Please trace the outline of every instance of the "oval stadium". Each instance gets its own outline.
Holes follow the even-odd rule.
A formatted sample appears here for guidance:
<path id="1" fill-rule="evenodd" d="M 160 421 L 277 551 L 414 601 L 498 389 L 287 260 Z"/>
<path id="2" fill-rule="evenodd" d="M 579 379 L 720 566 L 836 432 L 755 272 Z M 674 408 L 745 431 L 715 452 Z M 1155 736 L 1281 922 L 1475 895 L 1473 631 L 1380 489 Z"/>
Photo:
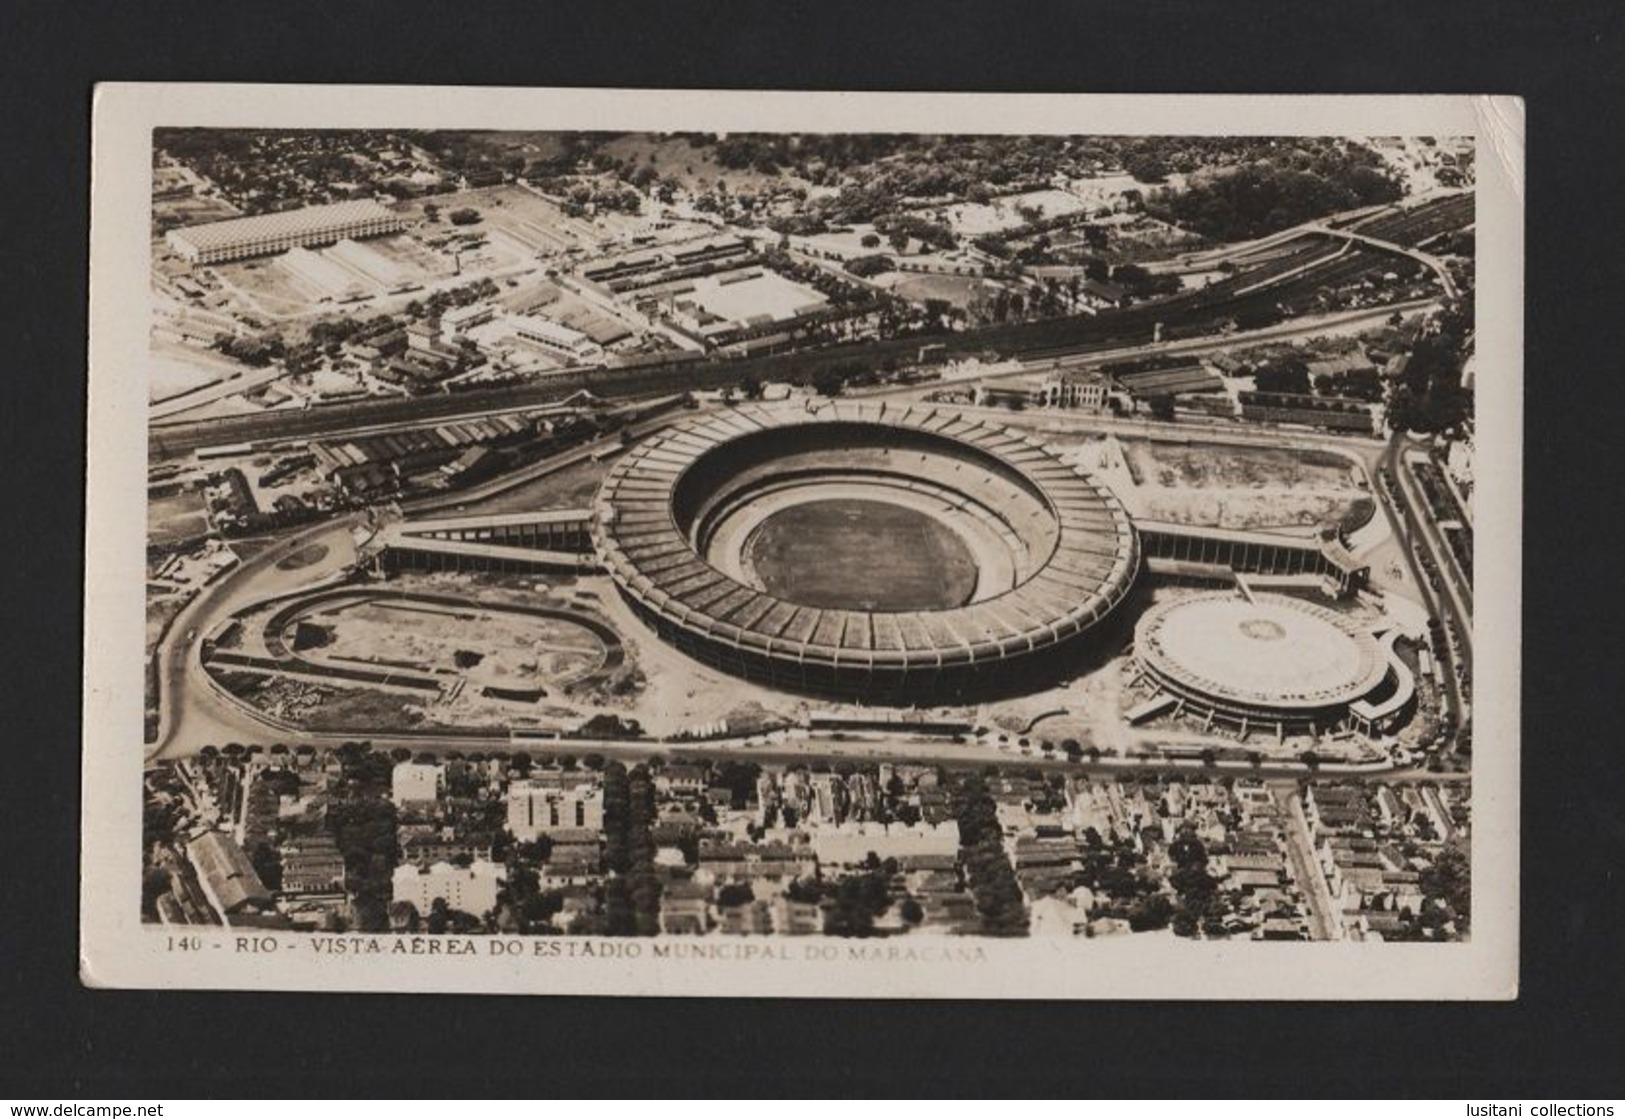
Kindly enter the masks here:
<path id="1" fill-rule="evenodd" d="M 1135 661 L 1139 672 L 1164 694 L 1176 698 L 1182 709 L 1210 722 L 1283 734 L 1317 732 L 1346 725 L 1352 716 L 1376 710 L 1366 699 L 1381 691 L 1391 692 L 1395 663 L 1384 643 L 1331 610 L 1286 595 L 1224 591 L 1185 597 L 1153 607 L 1140 617 L 1135 630 Z"/>
<path id="2" fill-rule="evenodd" d="M 1126 596 L 1140 566 L 1136 534 L 1117 498 L 1023 433 L 933 408 L 835 401 L 811 410 L 799 405 L 750 405 L 681 422 L 629 450 L 600 486 L 591 518 L 595 545 L 619 591 L 665 640 L 702 662 L 767 685 L 860 700 L 952 699 L 974 688 L 1031 675 L 1041 658 L 1090 634 Z"/>

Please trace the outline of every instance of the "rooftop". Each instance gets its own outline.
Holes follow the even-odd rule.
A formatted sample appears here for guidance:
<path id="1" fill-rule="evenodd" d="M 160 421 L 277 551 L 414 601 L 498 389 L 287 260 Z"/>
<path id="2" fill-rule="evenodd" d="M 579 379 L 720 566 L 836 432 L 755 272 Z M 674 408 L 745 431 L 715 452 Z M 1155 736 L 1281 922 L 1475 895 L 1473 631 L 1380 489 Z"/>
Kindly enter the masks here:
<path id="1" fill-rule="evenodd" d="M 943 408 L 835 401 L 812 412 L 799 406 L 753 404 L 683 422 L 640 444 L 619 461 L 599 491 L 593 515 L 601 553 L 614 578 L 635 597 L 683 628 L 704 630 L 713 640 L 814 661 L 869 662 L 877 666 L 901 666 L 925 657 L 933 663 L 965 663 L 1021 653 L 1080 633 L 1111 609 L 1125 592 L 1138 560 L 1133 528 L 1117 499 L 1093 480 L 1062 462 L 1027 434 Z M 855 436 L 872 427 L 869 446 L 827 458 L 861 473 L 869 455 L 876 471 L 896 469 L 937 452 L 944 459 L 940 481 L 933 477 L 920 485 L 982 485 L 990 495 L 1021 492 L 1054 523 L 1021 531 L 1046 532 L 1042 562 L 1012 590 L 956 609 L 888 612 L 824 608 L 785 601 L 740 581 L 704 560 L 671 513 L 679 479 L 713 451 L 747 437 L 783 432 L 784 440 L 817 444 L 816 427 L 839 423 Z M 892 458 L 886 429 L 909 435 L 907 457 L 900 448 Z"/>
<path id="2" fill-rule="evenodd" d="M 398 215 L 376 202 L 369 200 L 354 200 L 331 204 L 190 226 L 174 231 L 174 235 L 184 239 L 201 250 L 223 247 L 245 241 L 320 234 L 364 222 L 399 220 Z"/>
<path id="3" fill-rule="evenodd" d="M 1163 676 L 1173 678 L 1213 696 L 1243 703 L 1292 708 L 1316 707 L 1353 700 L 1374 690 L 1388 670 L 1374 637 L 1351 627 L 1338 614 L 1306 602 L 1280 595 L 1255 594 L 1251 600 L 1227 591 L 1179 599 L 1154 607 L 1143 616 L 1136 629 L 1136 654 Z"/>

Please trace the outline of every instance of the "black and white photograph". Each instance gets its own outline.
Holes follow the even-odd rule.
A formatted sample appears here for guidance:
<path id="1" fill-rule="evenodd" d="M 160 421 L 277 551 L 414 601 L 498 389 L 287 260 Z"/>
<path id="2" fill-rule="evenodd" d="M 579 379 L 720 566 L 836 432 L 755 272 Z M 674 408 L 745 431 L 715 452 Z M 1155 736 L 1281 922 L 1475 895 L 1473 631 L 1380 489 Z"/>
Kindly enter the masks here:
<path id="1" fill-rule="evenodd" d="M 1499 99 L 831 95 L 108 85 L 98 91 L 93 211 L 83 981 L 95 986 L 800 996 L 1507 999 L 1517 994 L 1522 107 Z"/>

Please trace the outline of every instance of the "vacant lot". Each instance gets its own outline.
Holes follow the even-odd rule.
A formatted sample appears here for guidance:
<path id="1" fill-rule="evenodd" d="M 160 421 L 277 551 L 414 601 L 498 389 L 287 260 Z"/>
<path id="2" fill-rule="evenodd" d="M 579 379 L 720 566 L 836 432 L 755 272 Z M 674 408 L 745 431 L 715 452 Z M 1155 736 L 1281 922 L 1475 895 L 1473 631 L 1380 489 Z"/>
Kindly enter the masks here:
<path id="1" fill-rule="evenodd" d="M 1028 220 L 1023 209 L 1044 218 L 1053 218 L 1075 213 L 1085 208 L 1086 204 L 1080 197 L 1069 192 L 1051 189 L 1028 192 L 996 199 L 988 203 L 963 203 L 949 208 L 944 215 L 955 232 L 963 236 L 973 236 L 1002 231 L 1020 226 Z"/>
<path id="2" fill-rule="evenodd" d="M 438 212 L 437 221 L 428 222 L 418 230 L 420 235 L 431 236 L 437 232 L 448 233 L 459 230 L 490 233 L 495 229 L 527 252 L 547 254 L 594 246 L 602 236 L 589 221 L 567 217 L 558 206 L 527 189 L 516 185 L 501 185 L 429 197 L 400 204 L 394 208 L 410 220 L 426 218 L 425 207 L 432 205 Z M 449 223 L 449 214 L 461 209 L 473 209 L 479 216 L 479 221 L 460 227 Z"/>
<path id="3" fill-rule="evenodd" d="M 746 559 L 767 592 L 788 601 L 816 607 L 876 611 L 908 611 L 952 608 L 965 604 L 976 587 L 977 569 L 969 550 L 955 534 L 924 513 L 884 503 L 853 499 L 808 502 L 772 515 L 746 542 Z"/>
<path id="4" fill-rule="evenodd" d="M 608 469 L 608 462 L 586 461 L 554 472 L 493 495 L 486 499 L 467 503 L 460 512 L 467 515 L 529 512 L 583 508 L 589 505 Z"/>
<path id="5" fill-rule="evenodd" d="M 1152 520 L 1240 529 L 1300 531 L 1343 519 L 1357 501 L 1369 499 L 1353 477 L 1351 464 L 1342 457 L 1324 452 L 1217 445 L 1193 446 L 1138 440 L 1120 441 L 1134 483 L 1119 494 L 1135 515 Z"/>
<path id="6" fill-rule="evenodd" d="M 1313 490 L 1356 490 L 1350 463 L 1339 455 L 1281 449 L 1228 446 L 1184 446 L 1170 443 L 1123 440 L 1123 450 L 1138 480 L 1150 485 L 1174 488 L 1302 487 Z"/>
<path id="7" fill-rule="evenodd" d="M 222 200 L 192 195 L 179 198 L 153 200 L 152 214 L 154 235 L 160 235 L 168 230 L 235 218 L 240 215 L 235 208 Z"/>
<path id="8" fill-rule="evenodd" d="M 239 298 L 248 309 L 273 317 L 288 317 L 307 313 L 317 307 L 324 294 L 317 286 L 297 276 L 285 267 L 280 255 L 211 265 L 222 286 Z"/>
<path id="9" fill-rule="evenodd" d="M 978 298 L 991 298 L 996 286 L 976 278 L 930 274 L 893 273 L 878 278 L 876 282 L 887 287 L 901 298 L 920 303 L 933 299 L 943 300 L 963 309 Z"/>
<path id="10" fill-rule="evenodd" d="M 296 570 L 319 562 L 328 556 L 330 549 L 326 544 L 318 542 L 307 546 L 279 560 L 276 565 L 279 570 Z"/>
<path id="11" fill-rule="evenodd" d="M 205 504 L 202 494 L 196 491 L 188 491 L 148 501 L 147 515 L 149 544 L 166 544 L 204 534 L 209 531 Z"/>
<path id="12" fill-rule="evenodd" d="M 362 604 L 313 616 L 312 620 L 330 627 L 331 642 L 307 656 L 337 664 L 395 667 L 438 674 L 463 674 L 478 682 L 520 687 L 546 687 L 577 679 L 600 667 L 607 653 L 602 643 L 587 629 L 560 619 L 547 619 L 482 608 L 471 602 L 466 612 L 425 604 L 380 602 Z"/>

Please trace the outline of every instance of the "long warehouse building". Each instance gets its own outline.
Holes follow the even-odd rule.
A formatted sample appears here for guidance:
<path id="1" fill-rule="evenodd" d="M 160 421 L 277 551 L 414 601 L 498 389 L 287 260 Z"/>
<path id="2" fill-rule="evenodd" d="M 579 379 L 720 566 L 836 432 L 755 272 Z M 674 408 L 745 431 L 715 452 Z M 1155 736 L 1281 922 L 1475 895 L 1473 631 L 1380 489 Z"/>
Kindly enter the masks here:
<path id="1" fill-rule="evenodd" d="M 188 262 L 206 264 L 237 260 L 286 251 L 293 248 L 333 244 L 343 239 L 361 239 L 400 231 L 406 224 L 401 216 L 372 200 L 355 200 L 288 211 L 202 224 L 169 231 L 165 240 L 174 252 Z"/>

